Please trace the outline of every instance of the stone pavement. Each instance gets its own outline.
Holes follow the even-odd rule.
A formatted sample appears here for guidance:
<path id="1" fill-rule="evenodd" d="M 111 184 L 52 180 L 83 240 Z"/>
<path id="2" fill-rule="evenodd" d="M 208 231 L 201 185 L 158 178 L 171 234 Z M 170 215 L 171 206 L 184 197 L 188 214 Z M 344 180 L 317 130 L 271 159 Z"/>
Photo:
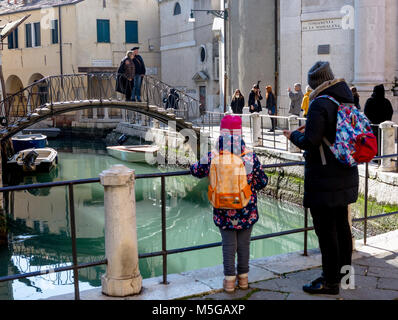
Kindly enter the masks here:
<path id="1" fill-rule="evenodd" d="M 302 286 L 307 283 L 319 277 L 322 271 L 320 267 L 316 267 L 306 270 L 284 273 L 283 272 L 276 277 L 265 281 L 252 282 L 248 290 L 238 290 L 232 294 L 228 294 L 224 292 L 220 292 L 193 297 L 188 300 L 398 300 L 398 231 L 387 234 L 375 237 L 369 241 L 368 246 L 364 246 L 357 242 L 358 247 L 353 256 L 354 260 L 353 265 L 355 272 L 355 276 L 354 283 L 355 289 L 341 289 L 339 295 L 311 295 L 302 291 Z"/>
<path id="2" fill-rule="evenodd" d="M 168 275 L 169 285 L 160 284 L 162 277 L 143 279 L 143 289 L 140 295 L 122 298 L 114 298 L 103 295 L 100 288 L 80 292 L 81 300 L 219 300 L 356 300 L 398 300 L 398 230 L 368 239 L 368 245 L 364 246 L 361 239 L 356 241 L 356 250 L 353 255 L 353 264 L 355 272 L 355 290 L 341 290 L 340 294 L 336 296 L 310 295 L 302 292 L 302 286 L 318 277 L 321 273 L 321 256 L 318 250 L 310 250 L 307 257 L 303 256 L 301 252 L 292 253 L 259 259 L 251 260 L 249 278 L 250 286 L 249 290 L 238 290 L 233 294 L 228 294 L 222 291 L 223 270 L 221 266 L 212 267 L 178 274 Z M 69 294 L 50 298 L 52 300 L 74 300 L 74 294 Z"/>

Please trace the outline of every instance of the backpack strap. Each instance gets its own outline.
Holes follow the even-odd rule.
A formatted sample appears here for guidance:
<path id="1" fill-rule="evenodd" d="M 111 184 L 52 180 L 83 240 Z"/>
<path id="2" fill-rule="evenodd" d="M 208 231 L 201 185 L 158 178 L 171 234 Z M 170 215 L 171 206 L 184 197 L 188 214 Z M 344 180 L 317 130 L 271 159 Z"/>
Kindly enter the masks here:
<path id="1" fill-rule="evenodd" d="M 320 152 L 322 163 L 325 167 L 327 164 L 327 163 L 324 149 L 322 144 L 321 142 L 320 148 Z M 340 107 L 341 105 L 336 99 L 332 97 L 327 95 L 323 95 L 316 98 L 315 100 L 323 98 L 328 99 Z M 329 147 L 333 146 L 332 145 L 326 138 L 327 137 L 323 137 L 322 141 Z"/>

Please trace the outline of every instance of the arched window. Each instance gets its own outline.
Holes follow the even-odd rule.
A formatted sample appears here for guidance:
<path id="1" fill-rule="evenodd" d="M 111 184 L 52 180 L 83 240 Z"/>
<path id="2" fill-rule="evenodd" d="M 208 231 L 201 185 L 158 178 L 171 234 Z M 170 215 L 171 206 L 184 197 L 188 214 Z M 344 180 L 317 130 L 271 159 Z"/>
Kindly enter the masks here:
<path id="1" fill-rule="evenodd" d="M 206 58 L 207 58 L 206 53 L 206 49 L 204 45 L 201 45 L 200 50 L 200 62 L 203 62 L 201 63 L 205 62 Z"/>
<path id="2" fill-rule="evenodd" d="M 178 2 L 175 4 L 174 11 L 174 15 L 180 15 L 181 13 L 181 7 L 179 3 Z"/>

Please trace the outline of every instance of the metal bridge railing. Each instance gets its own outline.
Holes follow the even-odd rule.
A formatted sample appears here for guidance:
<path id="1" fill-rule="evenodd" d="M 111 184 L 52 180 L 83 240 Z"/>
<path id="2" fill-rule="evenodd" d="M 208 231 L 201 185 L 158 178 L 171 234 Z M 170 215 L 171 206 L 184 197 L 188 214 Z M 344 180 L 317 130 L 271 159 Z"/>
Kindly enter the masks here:
<path id="1" fill-rule="evenodd" d="M 6 276 L 0 277 L 0 282 L 10 281 L 14 280 L 60 272 L 73 270 L 74 278 L 74 291 L 76 300 L 80 299 L 78 270 L 95 266 L 107 264 L 107 260 L 78 264 L 77 258 L 76 237 L 76 232 L 74 198 L 74 186 L 83 184 L 100 183 L 100 178 L 78 180 L 46 183 L 30 185 L 13 186 L 0 188 L 0 192 L 6 192 L 63 186 L 68 187 L 71 230 L 72 252 L 73 261 L 72 265 L 34 272 Z M 166 241 L 167 237 L 166 230 L 166 177 L 186 176 L 191 175 L 189 171 L 147 174 L 136 175 L 135 179 L 148 179 L 161 178 L 161 222 L 162 244 L 162 251 L 140 254 L 139 259 L 161 256 L 163 257 L 163 284 L 168 284 L 167 277 L 167 256 L 173 254 L 205 249 L 222 246 L 221 242 L 183 248 L 168 250 L 166 246 Z M 308 256 L 308 232 L 315 229 L 312 227 L 308 227 L 308 209 L 304 207 L 304 227 L 302 228 L 251 237 L 251 241 L 263 240 L 293 234 L 304 233 L 304 255 Z M 364 218 L 353 219 L 353 222 L 364 222 L 364 244 L 367 244 L 368 221 L 395 215 L 398 215 L 398 211 L 368 217 L 368 182 L 369 178 L 368 169 L 368 164 L 365 164 L 366 168 L 365 185 L 365 195 Z M 304 166 L 305 162 L 291 162 L 280 164 L 264 165 L 263 169 L 273 169 L 300 166 Z M 391 158 L 398 158 L 398 154 L 395 154 L 376 158 L 376 159 Z"/>
<path id="2" fill-rule="evenodd" d="M 84 73 L 77 74 L 54 76 L 50 76 L 37 81 L 20 91 L 9 95 L 0 103 L 0 116 L 1 118 L 0 127 L 10 127 L 17 126 L 21 122 L 27 121 L 33 115 L 41 110 L 48 109 L 52 111 L 55 105 L 65 105 L 69 102 L 96 101 L 100 101 L 106 103 L 108 101 L 123 101 L 131 99 L 125 94 L 133 88 L 128 88 L 126 84 L 118 88 L 121 92 L 116 92 L 116 86 L 117 82 L 121 82 L 126 83 L 126 78 L 123 74 L 111 73 Z M 199 107 L 199 101 L 183 92 L 172 87 L 152 76 L 144 75 L 141 89 L 142 101 L 149 105 L 153 105 L 162 108 L 174 108 L 177 116 L 186 120 L 198 118 L 200 114 Z M 174 90 L 176 99 L 168 100 L 168 96 L 173 88 Z M 172 105 L 168 102 L 173 101 Z"/>

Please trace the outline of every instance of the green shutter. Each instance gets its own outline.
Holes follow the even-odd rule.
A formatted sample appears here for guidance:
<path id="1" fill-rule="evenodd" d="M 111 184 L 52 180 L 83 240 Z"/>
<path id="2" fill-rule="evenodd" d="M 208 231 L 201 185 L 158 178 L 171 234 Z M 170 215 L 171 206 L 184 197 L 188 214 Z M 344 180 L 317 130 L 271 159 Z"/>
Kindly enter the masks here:
<path id="1" fill-rule="evenodd" d="M 25 36 L 26 42 L 26 47 L 32 47 L 32 31 L 31 24 L 26 24 L 25 27 L 26 32 Z"/>
<path id="2" fill-rule="evenodd" d="M 58 20 L 52 20 L 52 27 L 51 31 L 52 39 L 52 44 L 57 44 L 59 42 L 58 39 Z"/>
<path id="3" fill-rule="evenodd" d="M 40 26 L 40 22 L 36 22 L 38 23 L 34 23 L 35 40 L 35 46 L 40 46 L 41 44 L 41 39 Z"/>
<path id="4" fill-rule="evenodd" d="M 98 19 L 97 22 L 97 42 L 108 43 L 110 43 L 110 25 L 109 20 L 104 20 Z"/>
<path id="5" fill-rule="evenodd" d="M 13 33 L 14 33 L 14 49 L 18 48 L 18 29 L 19 28 L 15 29 Z"/>
<path id="6" fill-rule="evenodd" d="M 126 43 L 138 43 L 138 21 L 125 21 L 125 29 L 126 39 Z"/>
<path id="7" fill-rule="evenodd" d="M 14 33 L 11 33 L 8 37 L 8 49 L 13 49 L 14 47 L 13 48 L 14 40 Z"/>

